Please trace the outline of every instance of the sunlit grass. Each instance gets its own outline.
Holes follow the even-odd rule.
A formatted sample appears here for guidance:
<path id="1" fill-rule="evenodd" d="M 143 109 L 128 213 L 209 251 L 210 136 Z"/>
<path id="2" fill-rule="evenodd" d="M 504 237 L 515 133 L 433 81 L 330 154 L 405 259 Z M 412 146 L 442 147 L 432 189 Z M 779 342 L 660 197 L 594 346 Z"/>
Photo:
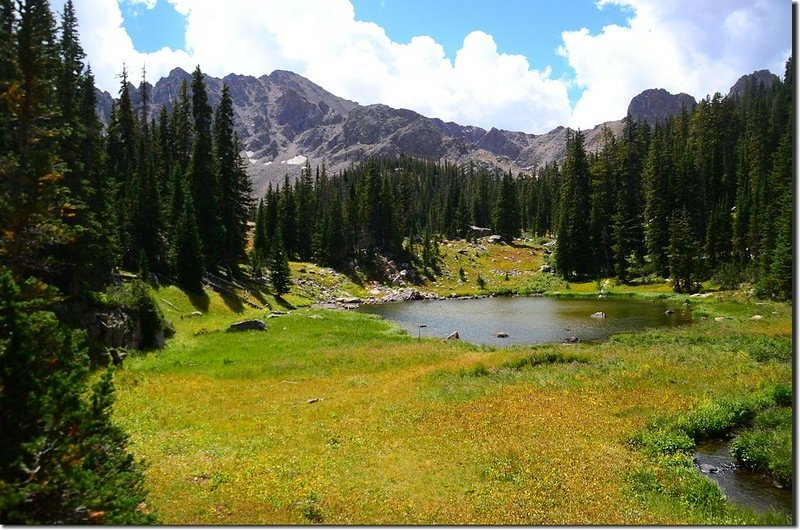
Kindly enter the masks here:
<path id="1" fill-rule="evenodd" d="M 745 510 L 735 510 L 710 518 L 681 501 L 689 490 L 656 494 L 640 485 L 658 471 L 646 453 L 629 444 L 634 435 L 661 418 L 677 418 L 714 398 L 754 395 L 767 384 L 791 384 L 791 305 L 747 302 L 745 298 L 719 293 L 704 299 L 684 297 L 694 311 L 708 314 L 693 326 L 620 335 L 600 344 L 518 346 L 499 349 L 409 336 L 397 326 L 362 313 L 301 308 L 271 319 L 269 309 L 242 308 L 212 292 L 192 298 L 172 287 L 158 289 L 154 295 L 177 332 L 164 350 L 130 357 L 117 373 L 118 399 L 115 416 L 131 435 L 133 452 L 148 463 L 149 504 L 167 524 L 646 524 L 651 525 L 765 522 Z M 488 282 L 506 282 L 503 274 L 490 279 L 489 270 L 513 266 L 498 257 L 504 252 L 531 253 L 528 271 L 539 269 L 529 247 L 499 247 L 476 259 L 466 273 L 486 272 Z M 267 332 L 225 333 L 229 323 L 244 318 L 265 318 Z M 447 295 L 460 282 L 457 275 L 437 281 L 436 289 Z M 457 244 L 442 251 L 449 263 L 459 256 Z M 319 275 L 319 271 L 295 264 L 297 274 Z M 273 309 L 291 309 L 268 297 Z M 524 274 L 508 279 L 521 287 Z"/>

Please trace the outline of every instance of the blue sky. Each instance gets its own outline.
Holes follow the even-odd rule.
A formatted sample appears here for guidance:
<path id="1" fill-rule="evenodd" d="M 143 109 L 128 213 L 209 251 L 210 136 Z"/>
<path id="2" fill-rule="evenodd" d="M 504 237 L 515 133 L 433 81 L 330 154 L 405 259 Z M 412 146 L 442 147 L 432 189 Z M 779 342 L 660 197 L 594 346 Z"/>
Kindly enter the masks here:
<path id="1" fill-rule="evenodd" d="M 133 72 L 145 66 L 152 83 L 178 65 L 189 71 L 199 64 L 204 72 L 220 77 L 230 73 L 260 76 L 280 68 L 295 71 L 337 95 L 366 104 L 379 103 L 415 110 L 425 115 L 465 124 L 542 133 L 562 124 L 586 129 L 624 116 L 631 98 L 647 88 L 664 88 L 674 93 L 686 92 L 698 98 L 727 90 L 741 75 L 766 67 L 781 76 L 791 49 L 791 4 L 784 0 L 260 0 L 74 0 L 82 42 L 100 88 L 116 94 L 123 62 Z M 53 0 L 53 7 L 60 12 L 64 0 Z"/>
<path id="2" fill-rule="evenodd" d="M 556 54 L 563 30 L 585 28 L 594 33 L 611 24 L 624 25 L 632 9 L 623 6 L 609 5 L 598 8 L 594 0 L 570 0 L 568 9 L 564 9 L 564 0 L 506 0 L 499 2 L 483 0 L 352 0 L 356 19 L 375 23 L 382 27 L 391 39 L 400 43 L 407 43 L 415 36 L 427 34 L 443 46 L 447 58 L 454 60 L 466 35 L 478 29 L 493 36 L 499 49 L 507 53 L 524 55 L 531 66 L 541 69 L 550 67 L 556 78 L 570 75 L 568 61 Z M 165 46 L 174 49 L 185 49 L 186 20 L 167 0 L 157 0 L 154 7 L 149 9 L 141 3 L 121 2 L 123 25 L 128 32 L 136 49 L 142 52 L 154 52 Z M 572 85 L 569 89 L 570 102 L 574 104 L 584 90 Z"/>

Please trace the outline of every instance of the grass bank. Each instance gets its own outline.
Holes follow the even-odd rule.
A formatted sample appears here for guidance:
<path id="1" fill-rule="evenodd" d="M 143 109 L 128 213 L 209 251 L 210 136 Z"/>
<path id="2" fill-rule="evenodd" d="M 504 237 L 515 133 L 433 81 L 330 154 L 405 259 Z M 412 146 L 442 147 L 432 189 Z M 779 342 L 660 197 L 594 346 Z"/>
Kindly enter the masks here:
<path id="1" fill-rule="evenodd" d="M 115 417 L 131 434 L 133 451 L 148 462 L 149 505 L 169 524 L 749 524 L 777 522 L 727 505 L 711 511 L 691 503 L 690 487 L 678 477 L 669 487 L 652 483 L 664 470 L 634 437 L 665 418 L 680 418 L 708 402 L 759 395 L 775 385 L 791 385 L 791 306 L 777 303 L 754 304 L 737 296 L 719 295 L 691 301 L 699 324 L 676 329 L 618 336 L 604 344 L 552 345 L 499 349 L 410 337 L 392 324 L 364 314 L 301 308 L 267 321 L 268 332 L 225 333 L 228 323 L 244 318 L 266 318 L 268 311 L 234 304 L 210 292 L 197 300 L 171 287 L 158 290 L 155 297 L 177 330 L 165 350 L 129 358 L 117 374 L 118 400 Z M 307 298 L 295 295 L 292 308 Z"/>

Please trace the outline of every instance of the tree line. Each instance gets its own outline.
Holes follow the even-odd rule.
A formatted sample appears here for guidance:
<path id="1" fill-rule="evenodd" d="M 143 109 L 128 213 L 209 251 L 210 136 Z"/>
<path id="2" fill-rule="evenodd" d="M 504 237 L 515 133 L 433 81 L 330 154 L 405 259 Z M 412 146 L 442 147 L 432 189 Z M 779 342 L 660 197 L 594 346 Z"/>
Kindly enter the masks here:
<path id="1" fill-rule="evenodd" d="M 553 268 L 566 279 L 614 277 L 623 282 L 644 279 L 670 279 L 677 292 L 696 292 L 702 280 L 713 279 L 726 289 L 751 281 L 759 296 L 787 299 L 792 293 L 792 102 L 793 60 L 788 59 L 784 78 L 768 86 L 751 79 L 738 95 L 723 98 L 719 93 L 653 126 L 626 116 L 619 136 L 604 128 L 599 150 L 587 154 L 581 131 L 568 131 L 564 162 L 540 167 L 533 175 L 517 174 L 471 163 L 461 166 L 444 161 L 421 160 L 405 156 L 371 158 L 329 177 L 324 164 L 313 171 L 308 162 L 297 180 L 269 188 L 258 204 L 251 262 L 256 271 L 271 266 L 273 253 L 343 269 L 359 264 L 369 267 L 379 254 L 411 261 L 425 269 L 431 266 L 431 241 L 472 236 L 470 226 L 489 227 L 509 243 L 522 234 L 556 237 Z"/>
<path id="2" fill-rule="evenodd" d="M 131 101 L 127 71 L 123 66 L 119 94 L 112 107 L 110 122 L 105 130 L 98 118 L 94 79 L 79 40 L 74 5 L 68 0 L 58 22 L 46 0 L 0 0 L 0 243 L 0 429 L 5 433 L 0 456 L 0 521 L 20 523 L 66 523 L 141 524 L 156 521 L 146 509 L 141 465 L 127 451 L 127 436 L 112 422 L 113 386 L 110 371 L 92 386 L 90 354 L 98 347 L 86 336 L 84 315 L 108 308 L 117 270 L 135 271 L 147 282 L 153 273 L 173 279 L 187 290 L 200 292 L 205 270 L 235 270 L 246 257 L 247 223 L 252 201 L 250 185 L 234 128 L 233 102 L 226 86 L 216 110 L 209 105 L 203 74 L 198 66 L 190 83 L 181 85 L 173 111 L 161 107 L 152 120 L 148 85 L 142 80 L 137 107 Z M 133 309 L 158 320 L 158 310 L 142 282 L 129 286 Z M 158 328 L 142 318 L 142 330 Z"/>

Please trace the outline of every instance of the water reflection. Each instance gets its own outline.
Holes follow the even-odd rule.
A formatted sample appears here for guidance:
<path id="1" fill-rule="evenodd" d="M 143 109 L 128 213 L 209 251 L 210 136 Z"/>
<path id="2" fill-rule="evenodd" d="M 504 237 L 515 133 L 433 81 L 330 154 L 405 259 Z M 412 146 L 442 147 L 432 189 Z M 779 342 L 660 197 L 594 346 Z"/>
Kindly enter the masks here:
<path id="1" fill-rule="evenodd" d="M 492 298 L 470 299 L 427 300 L 362 306 L 359 311 L 377 314 L 399 324 L 413 336 L 444 338 L 458 330 L 460 339 L 475 343 L 499 346 L 514 344 L 561 342 L 574 337 L 582 342 L 604 340 L 616 333 L 641 330 L 646 328 L 681 325 L 691 323 L 691 315 L 686 307 L 658 300 L 624 299 L 611 298 L 597 299 L 578 299 L 535 297 L 496 297 Z M 604 313 L 605 317 L 593 316 L 597 313 Z"/>

